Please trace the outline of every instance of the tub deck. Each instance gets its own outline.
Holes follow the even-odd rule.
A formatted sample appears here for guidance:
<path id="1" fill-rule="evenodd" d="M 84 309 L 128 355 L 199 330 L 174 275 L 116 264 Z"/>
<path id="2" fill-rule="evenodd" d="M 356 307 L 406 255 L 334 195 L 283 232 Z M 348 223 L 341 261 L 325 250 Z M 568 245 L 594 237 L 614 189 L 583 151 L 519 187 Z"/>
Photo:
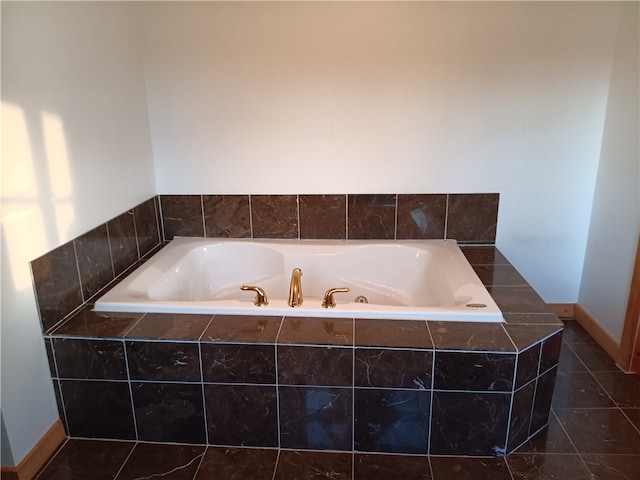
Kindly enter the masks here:
<path id="1" fill-rule="evenodd" d="M 87 307 L 44 335 L 61 414 L 70 436 L 218 445 L 235 445 L 347 451 L 447 455 L 502 456 L 510 453 L 547 425 L 561 344 L 562 324 L 498 250 L 492 247 L 467 247 L 462 250 L 504 315 L 504 323 L 271 316 L 143 313 L 98 313 Z"/>

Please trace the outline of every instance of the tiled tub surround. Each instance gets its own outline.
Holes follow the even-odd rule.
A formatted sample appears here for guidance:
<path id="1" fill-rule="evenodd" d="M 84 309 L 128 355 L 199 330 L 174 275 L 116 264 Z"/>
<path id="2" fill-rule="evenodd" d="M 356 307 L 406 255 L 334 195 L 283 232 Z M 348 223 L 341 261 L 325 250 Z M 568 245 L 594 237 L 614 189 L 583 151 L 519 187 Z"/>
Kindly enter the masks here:
<path id="1" fill-rule="evenodd" d="M 503 455 L 514 450 L 547 424 L 561 343 L 562 325 L 502 255 L 494 247 L 468 247 L 463 250 L 504 313 L 505 324 L 474 324 L 439 322 L 206 315 L 135 314 L 96 315 L 88 306 L 45 335 L 62 418 L 71 437 L 109 438 L 216 445 L 237 445 L 304 449 L 446 455 Z"/>

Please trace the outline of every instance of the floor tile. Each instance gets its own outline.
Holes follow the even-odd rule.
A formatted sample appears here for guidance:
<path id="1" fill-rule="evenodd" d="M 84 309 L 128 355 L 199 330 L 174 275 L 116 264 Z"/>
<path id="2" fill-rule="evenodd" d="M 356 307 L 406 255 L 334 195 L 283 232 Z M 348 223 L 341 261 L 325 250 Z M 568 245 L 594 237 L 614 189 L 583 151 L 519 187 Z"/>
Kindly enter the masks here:
<path id="1" fill-rule="evenodd" d="M 625 407 L 640 407 L 640 375 L 628 374 L 621 372 L 594 372 L 594 377 L 598 382 L 611 397 L 615 401 L 618 406 Z"/>
<path id="2" fill-rule="evenodd" d="M 552 403 L 553 408 L 584 408 L 607 407 L 613 407 L 614 403 L 589 372 L 577 372 L 571 373 L 557 372 L 555 388 Z"/>
<path id="3" fill-rule="evenodd" d="M 560 422 L 576 447 L 579 453 L 640 454 L 640 434 L 618 408 L 607 408 L 605 409 L 558 409 L 554 410 Z"/>
<path id="4" fill-rule="evenodd" d="M 193 446 L 166 444 L 138 443 L 133 452 L 116 478 L 116 480 L 136 480 L 142 478 L 161 478 L 165 480 L 192 480 L 195 475 L 206 449 L 204 446 Z"/>
<path id="5" fill-rule="evenodd" d="M 592 480 L 590 473 L 583 464 L 579 455 L 565 454 L 516 454 L 508 457 L 507 461 L 511 470 L 514 480 Z"/>
<path id="6" fill-rule="evenodd" d="M 552 413 L 549 420 L 549 425 L 541 431 L 533 438 L 518 448 L 516 453 L 577 453 L 576 450 L 568 436 L 554 414 Z"/>
<path id="7" fill-rule="evenodd" d="M 505 460 L 501 458 L 481 458 L 459 457 L 431 457 L 431 463 L 434 480 L 511 480 L 511 476 Z"/>
<path id="8" fill-rule="evenodd" d="M 595 342 L 586 330 L 575 320 L 567 319 L 563 319 L 564 326 L 563 337 L 563 341 L 569 345 L 573 345 L 577 343 L 585 343 L 583 342 L 593 343 Z"/>
<path id="9" fill-rule="evenodd" d="M 327 478 L 333 480 L 348 480 L 352 478 L 352 454 L 348 453 L 319 452 L 315 451 L 302 451 L 282 450 L 280 454 L 274 480 L 314 480 L 320 478 Z"/>
<path id="10" fill-rule="evenodd" d="M 432 480 L 429 462 L 429 457 L 425 456 L 388 455 L 380 454 L 356 454 L 354 457 L 354 480 L 386 480 L 396 478 L 401 478 L 404 480 Z"/>
<path id="11" fill-rule="evenodd" d="M 217 478 L 228 480 L 272 480 L 279 451 L 275 449 L 265 449 L 210 447 L 207 450 L 197 474 L 194 480 L 206 480 Z"/>
<path id="12" fill-rule="evenodd" d="M 636 428 L 640 431 L 640 408 L 624 408 L 622 409 L 624 413 L 630 420 Z"/>
<path id="13" fill-rule="evenodd" d="M 594 372 L 599 371 L 614 372 L 618 372 L 619 370 L 615 363 L 603 349 L 595 343 L 585 342 L 583 343 L 577 343 L 571 346 L 573 351 L 590 371 Z"/>
<path id="14" fill-rule="evenodd" d="M 36 480 L 84 480 L 89 478 L 93 480 L 112 480 L 124 463 L 127 457 L 135 446 L 134 442 L 105 441 L 70 439 L 53 458 Z"/>
<path id="15" fill-rule="evenodd" d="M 568 344 L 563 344 L 563 348 L 561 350 L 558 369 L 559 372 L 584 372 L 588 371 L 586 367 Z"/>
<path id="16" fill-rule="evenodd" d="M 594 480 L 637 480 L 640 474 L 640 455 L 583 455 L 583 459 L 585 464 L 594 477 Z"/>

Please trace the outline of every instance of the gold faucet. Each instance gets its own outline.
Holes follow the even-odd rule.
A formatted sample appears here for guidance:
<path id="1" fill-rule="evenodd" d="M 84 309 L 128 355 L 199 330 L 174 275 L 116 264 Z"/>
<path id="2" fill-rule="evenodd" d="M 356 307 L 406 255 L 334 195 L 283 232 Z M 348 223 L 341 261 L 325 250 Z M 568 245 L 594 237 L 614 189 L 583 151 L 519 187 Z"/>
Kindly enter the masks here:
<path id="1" fill-rule="evenodd" d="M 297 307 L 301 306 L 303 302 L 303 298 L 301 286 L 301 280 L 302 272 L 299 268 L 295 268 L 292 272 L 290 287 L 288 303 L 289 307 Z"/>

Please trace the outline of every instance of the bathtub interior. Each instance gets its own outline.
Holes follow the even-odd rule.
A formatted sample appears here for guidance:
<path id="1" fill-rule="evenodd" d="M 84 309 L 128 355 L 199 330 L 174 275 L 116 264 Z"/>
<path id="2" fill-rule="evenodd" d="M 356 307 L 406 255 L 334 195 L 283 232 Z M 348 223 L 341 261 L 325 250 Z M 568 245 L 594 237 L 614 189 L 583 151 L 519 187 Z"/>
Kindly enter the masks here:
<path id="1" fill-rule="evenodd" d="M 388 316 L 392 310 L 405 318 L 422 318 L 421 313 L 431 312 L 432 318 L 448 319 L 444 313 L 439 315 L 435 312 L 460 310 L 463 314 L 483 317 L 483 321 L 502 321 L 500 312 L 455 242 L 451 240 L 394 242 L 329 241 L 254 241 L 178 238 L 95 303 L 97 311 L 145 311 L 227 313 L 234 308 L 242 308 L 238 313 L 280 314 L 317 316 L 337 313 Z M 286 305 L 293 268 L 302 269 L 303 308 L 292 309 Z M 240 285 L 257 285 L 267 292 L 270 305 L 261 309 L 254 306 L 252 292 L 240 291 Z M 319 309 L 324 292 L 334 287 L 347 287 L 351 291 L 335 295 L 336 309 Z M 470 305 L 487 305 L 476 312 Z"/>

